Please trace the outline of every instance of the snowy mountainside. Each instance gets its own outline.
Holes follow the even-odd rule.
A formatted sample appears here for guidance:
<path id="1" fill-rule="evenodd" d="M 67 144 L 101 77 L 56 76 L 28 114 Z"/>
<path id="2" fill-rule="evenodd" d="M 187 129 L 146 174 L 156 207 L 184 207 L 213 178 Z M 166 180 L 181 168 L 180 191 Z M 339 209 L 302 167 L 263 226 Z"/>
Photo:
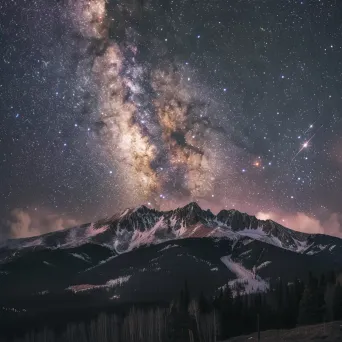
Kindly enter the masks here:
<path id="1" fill-rule="evenodd" d="M 200 238 L 207 237 L 237 240 L 246 237 L 299 253 L 311 255 L 319 253 L 327 253 L 338 256 L 342 254 L 342 240 L 331 236 L 307 234 L 291 230 L 271 220 L 263 221 L 244 213 L 234 210 L 222 210 L 216 216 L 209 210 L 202 210 L 197 203 L 192 202 L 185 206 L 174 210 L 164 212 L 142 206 L 132 209 L 128 209 L 109 218 L 88 224 L 31 238 L 10 240 L 0 244 L 0 261 L 4 262 L 22 253 L 24 249 L 57 249 L 73 248 L 88 243 L 93 243 L 107 247 L 117 254 L 130 251 L 141 246 L 161 243 L 167 241 L 193 237 Z"/>
<path id="2" fill-rule="evenodd" d="M 54 303 L 76 301 L 77 303 L 67 305 L 104 305 L 109 301 L 134 301 L 172 299 L 184 285 L 184 280 L 188 281 L 192 291 L 212 294 L 229 285 L 236 291 L 244 293 L 266 291 L 273 280 L 279 277 L 290 282 L 297 276 L 305 275 L 309 270 L 319 273 L 326 270 L 342 270 L 342 242 L 339 238 L 322 235 L 303 234 L 284 227 L 272 221 L 261 221 L 252 216 L 233 210 L 224 210 L 215 215 L 210 210 L 203 210 L 195 203 L 191 203 L 181 208 L 164 212 L 142 206 L 134 209 L 129 209 L 104 220 L 36 237 L 6 241 L 0 247 L 0 293 L 17 303 L 17 298 L 30 298 L 34 309 L 37 309 L 37 300 L 45 308 Z M 0 304 L 4 297 L 0 297 Z M 56 301 L 56 296 L 61 299 Z"/>
<path id="3" fill-rule="evenodd" d="M 266 291 L 272 282 L 280 277 L 286 282 L 293 282 L 296 276 L 306 276 L 309 271 L 319 274 L 324 271 L 342 269 L 342 259 L 335 260 L 321 253 L 311 255 L 298 253 L 243 236 L 237 240 L 207 237 L 199 238 L 184 238 L 140 247 L 125 253 L 119 254 L 105 246 L 89 243 L 71 248 L 41 249 L 29 249 L 12 260 L 0 265 L 0 301 L 19 303 L 17 298 L 24 298 L 23 303 L 31 302 L 34 310 L 38 310 L 62 303 L 69 305 L 106 305 L 106 303 L 165 300 L 170 300 L 178 295 L 186 279 L 193 294 L 203 292 L 211 296 L 228 285 L 232 287 L 233 292 L 248 293 Z M 23 309 L 28 309 L 27 304 L 21 304 Z M 37 307 L 39 301 L 42 308 Z"/>

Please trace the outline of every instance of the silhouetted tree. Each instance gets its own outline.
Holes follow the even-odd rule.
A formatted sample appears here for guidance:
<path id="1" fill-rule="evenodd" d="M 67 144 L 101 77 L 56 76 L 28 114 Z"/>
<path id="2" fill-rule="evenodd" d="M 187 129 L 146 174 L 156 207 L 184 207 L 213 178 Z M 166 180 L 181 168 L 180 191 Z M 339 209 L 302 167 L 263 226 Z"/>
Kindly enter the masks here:
<path id="1" fill-rule="evenodd" d="M 335 320 L 341 320 L 342 318 L 342 287 L 340 283 L 338 282 L 335 287 L 334 297 L 333 304 L 333 315 Z"/>
<path id="2" fill-rule="evenodd" d="M 325 302 L 324 304 L 324 293 L 319 285 L 317 279 L 310 274 L 309 277 L 309 281 L 303 293 L 300 303 L 299 307 L 298 324 L 312 324 L 322 322 L 323 318 Z"/>

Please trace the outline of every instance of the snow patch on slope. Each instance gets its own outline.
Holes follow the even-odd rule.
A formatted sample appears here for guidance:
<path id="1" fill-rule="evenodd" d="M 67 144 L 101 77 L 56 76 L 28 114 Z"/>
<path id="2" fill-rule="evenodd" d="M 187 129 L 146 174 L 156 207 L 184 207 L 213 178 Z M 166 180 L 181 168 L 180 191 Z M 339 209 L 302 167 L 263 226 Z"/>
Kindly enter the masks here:
<path id="1" fill-rule="evenodd" d="M 85 237 L 88 238 L 90 238 L 102 233 L 104 233 L 109 227 L 106 225 L 103 226 L 99 228 L 94 229 L 94 224 L 91 224 L 87 229 L 85 233 Z"/>
<path id="2" fill-rule="evenodd" d="M 43 261 L 43 265 L 44 264 L 48 266 L 54 266 L 52 264 L 46 261 Z"/>
<path id="3" fill-rule="evenodd" d="M 225 256 L 220 259 L 230 271 L 236 275 L 237 279 L 229 281 L 228 285 L 232 288 L 233 292 L 238 287 L 242 287 L 242 292 L 246 294 L 251 293 L 260 292 L 264 292 L 269 289 L 269 284 L 264 280 L 260 277 L 256 275 L 251 271 L 247 269 L 240 264 L 232 260 L 230 256 Z"/>
<path id="4" fill-rule="evenodd" d="M 47 290 L 43 290 L 45 291 L 41 291 L 36 294 L 40 295 L 44 295 L 49 294 L 49 291 Z"/>
<path id="5" fill-rule="evenodd" d="M 307 249 L 310 246 L 308 246 L 306 241 L 300 241 L 296 239 L 294 239 L 295 244 L 296 242 L 297 247 L 296 251 L 299 253 L 304 253 Z"/>
<path id="6" fill-rule="evenodd" d="M 171 248 L 176 248 L 180 246 L 178 245 L 174 244 L 176 245 L 168 245 L 165 247 L 159 250 L 159 252 L 161 252 L 167 250 Z"/>
<path id="7" fill-rule="evenodd" d="M 133 234 L 127 251 L 130 251 L 143 245 L 157 244 L 158 242 L 165 241 L 162 239 L 158 239 L 156 236 L 157 231 L 162 230 L 164 227 L 164 222 L 162 217 L 150 230 L 141 231 L 139 230 L 135 230 Z"/>
<path id="8" fill-rule="evenodd" d="M 90 226 L 82 227 L 77 227 L 71 228 L 66 230 L 68 233 L 66 237 L 66 241 L 65 242 L 58 245 L 57 248 L 65 248 L 76 247 L 84 244 L 91 241 L 92 239 L 93 238 L 100 234 L 104 233 L 109 227 L 107 225 L 101 226 L 103 227 L 95 228 L 94 222 L 88 225 Z"/>
<path id="9" fill-rule="evenodd" d="M 208 237 L 223 238 L 229 239 L 232 240 L 238 240 L 239 238 L 239 236 L 234 232 L 232 230 L 225 227 L 222 227 L 220 226 L 213 229 L 212 230 L 208 235 Z"/>
<path id="10" fill-rule="evenodd" d="M 98 264 L 95 265 L 88 268 L 81 272 L 79 273 L 87 272 L 93 269 L 110 261 L 117 257 L 119 255 L 116 255 L 112 256 L 106 259 L 99 261 Z"/>
<path id="11" fill-rule="evenodd" d="M 245 256 L 251 253 L 252 252 L 251 248 L 250 250 L 248 250 L 244 252 L 243 252 L 239 255 L 240 257 Z"/>
<path id="12" fill-rule="evenodd" d="M 126 276 L 121 277 L 111 280 L 107 281 L 106 285 L 104 286 L 109 287 L 113 287 L 120 286 L 124 283 L 128 281 L 131 277 L 131 275 Z"/>
<path id="13" fill-rule="evenodd" d="M 107 281 L 106 284 L 101 285 L 83 284 L 70 286 L 65 289 L 75 293 L 88 291 L 96 289 L 100 289 L 113 288 L 119 286 L 120 286 L 128 281 L 131 277 L 131 275 L 127 275 L 127 276 L 118 277 L 118 278 L 111 280 Z"/>
<path id="14" fill-rule="evenodd" d="M 318 248 L 322 251 L 326 249 L 328 246 L 326 245 L 322 245 L 320 244 L 316 246 Z"/>
<path id="15" fill-rule="evenodd" d="M 128 209 L 128 208 L 124 210 L 120 216 L 120 218 L 124 217 L 125 215 L 129 213 L 130 209 Z"/>
<path id="16" fill-rule="evenodd" d="M 87 258 L 84 256 L 80 254 L 76 253 L 71 253 L 71 255 L 77 258 L 89 263 L 89 257 Z"/>
<path id="17" fill-rule="evenodd" d="M 307 255 L 314 255 L 320 252 L 320 251 L 309 250 L 311 251 L 307 252 Z"/>
<path id="18" fill-rule="evenodd" d="M 271 265 L 271 261 L 266 261 L 260 264 L 260 265 L 256 267 L 257 272 L 258 271 L 263 268 L 269 265 L 270 263 Z"/>
<path id="19" fill-rule="evenodd" d="M 41 246 L 43 243 L 43 239 L 41 238 L 36 238 L 38 239 L 31 240 L 27 242 L 22 244 L 22 248 L 26 248 L 33 247 Z"/>
<path id="20" fill-rule="evenodd" d="M 267 235 L 265 231 L 264 232 L 260 226 L 259 228 L 255 229 L 246 229 L 236 232 L 238 234 L 242 236 L 244 236 L 252 238 L 252 239 L 261 241 L 274 245 L 278 247 L 283 247 L 283 246 L 280 240 L 276 237 L 271 235 Z"/>

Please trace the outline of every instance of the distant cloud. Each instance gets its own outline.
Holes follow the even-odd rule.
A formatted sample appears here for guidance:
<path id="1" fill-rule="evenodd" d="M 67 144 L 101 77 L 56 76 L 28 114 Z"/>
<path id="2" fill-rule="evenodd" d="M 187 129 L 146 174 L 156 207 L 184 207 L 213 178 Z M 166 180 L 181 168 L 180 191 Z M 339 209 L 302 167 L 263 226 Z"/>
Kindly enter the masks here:
<path id="1" fill-rule="evenodd" d="M 255 215 L 258 219 L 265 220 L 269 219 L 277 222 L 287 227 L 301 232 L 310 233 L 318 233 L 332 235 L 340 237 L 342 236 L 341 225 L 342 220 L 342 216 L 336 213 L 332 213 L 324 220 L 319 220 L 302 212 L 298 212 L 293 214 L 276 212 L 259 212 Z"/>
<path id="2" fill-rule="evenodd" d="M 9 225 L 10 231 L 10 236 L 13 237 L 26 237 L 35 235 L 39 235 L 32 229 L 30 231 L 31 222 L 31 218 L 29 214 L 23 210 L 18 208 L 15 209 L 10 212 L 10 218 L 7 222 L 8 227 Z"/>
<path id="3" fill-rule="evenodd" d="M 8 229 L 5 235 L 9 238 L 22 238 L 40 235 L 46 233 L 53 231 L 61 230 L 70 227 L 78 225 L 79 223 L 78 221 L 72 218 L 66 217 L 53 213 L 48 212 L 45 210 L 30 212 L 26 210 L 18 208 L 14 208 L 10 213 L 9 219 L 5 221 L 5 225 Z"/>

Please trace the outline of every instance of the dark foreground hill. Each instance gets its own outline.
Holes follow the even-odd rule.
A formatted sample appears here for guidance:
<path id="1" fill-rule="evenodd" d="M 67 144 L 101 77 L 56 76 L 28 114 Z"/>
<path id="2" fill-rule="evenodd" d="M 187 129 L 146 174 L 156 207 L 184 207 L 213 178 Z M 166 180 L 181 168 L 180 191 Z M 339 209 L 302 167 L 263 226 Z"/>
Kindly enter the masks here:
<path id="1" fill-rule="evenodd" d="M 262 342 L 307 342 L 319 342 L 323 341 L 328 342 L 338 342 L 342 341 L 342 321 L 334 321 L 336 322 L 323 323 L 315 325 L 303 326 L 292 329 L 280 330 L 273 330 L 261 332 L 260 338 Z M 235 337 L 225 341 L 226 342 L 245 342 L 249 341 L 253 342 L 258 341 L 258 336 L 256 332 L 254 334 L 242 336 Z"/>

